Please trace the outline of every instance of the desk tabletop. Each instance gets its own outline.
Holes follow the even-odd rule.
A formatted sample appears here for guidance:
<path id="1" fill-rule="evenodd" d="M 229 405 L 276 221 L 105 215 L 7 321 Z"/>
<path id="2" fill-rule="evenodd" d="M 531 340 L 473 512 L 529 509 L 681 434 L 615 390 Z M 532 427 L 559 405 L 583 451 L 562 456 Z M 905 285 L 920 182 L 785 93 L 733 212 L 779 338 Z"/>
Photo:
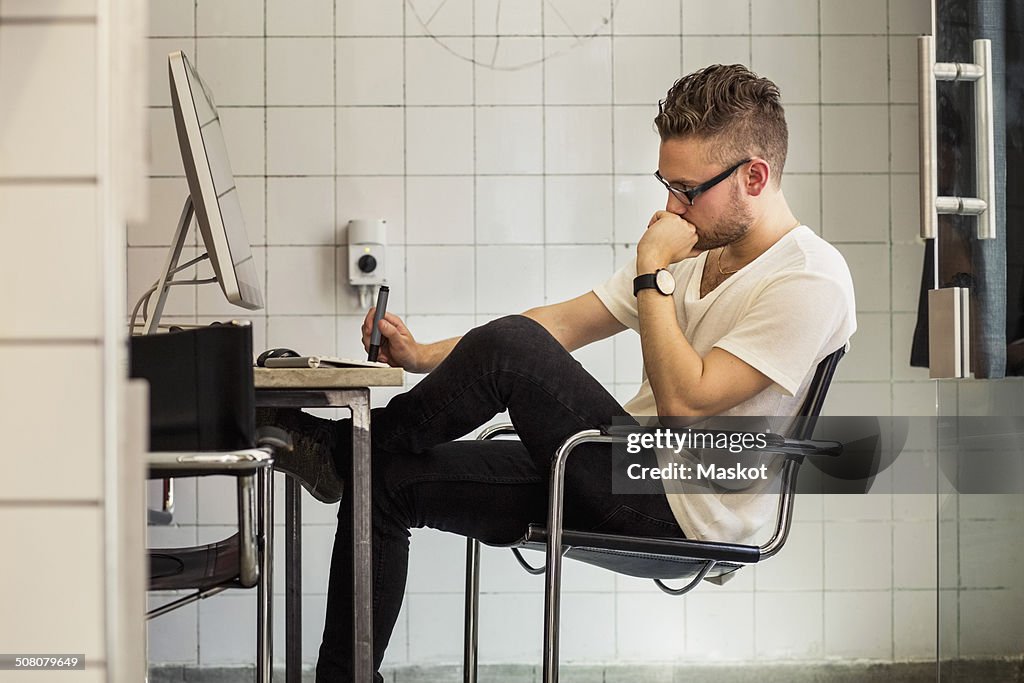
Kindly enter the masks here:
<path id="1" fill-rule="evenodd" d="M 368 387 L 399 386 L 403 385 L 404 371 L 400 368 L 373 368 L 356 367 L 352 368 L 254 368 L 254 382 L 256 390 L 267 389 L 338 389 Z"/>

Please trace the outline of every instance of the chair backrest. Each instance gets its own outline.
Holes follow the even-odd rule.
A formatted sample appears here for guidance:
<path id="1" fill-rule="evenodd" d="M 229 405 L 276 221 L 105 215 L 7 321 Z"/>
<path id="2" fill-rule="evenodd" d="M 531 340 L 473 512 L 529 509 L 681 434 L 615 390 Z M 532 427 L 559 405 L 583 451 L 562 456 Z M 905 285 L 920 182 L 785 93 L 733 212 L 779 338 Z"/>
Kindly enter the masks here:
<path id="1" fill-rule="evenodd" d="M 840 361 L 845 353 L 845 345 L 833 352 L 820 361 L 810 384 L 808 392 L 798 414 L 799 418 L 796 428 L 790 436 L 800 439 L 810 439 L 813 432 L 816 420 L 822 408 L 833 377 Z"/>
<path id="2" fill-rule="evenodd" d="M 830 354 L 820 361 L 816 369 L 803 404 L 791 432 L 791 437 L 798 439 L 810 439 L 838 364 L 845 353 L 845 345 Z M 786 542 L 791 525 L 793 508 L 793 500 L 796 490 L 798 469 L 803 457 L 789 456 L 783 466 L 778 512 L 775 530 L 770 540 L 760 547 L 760 555 L 763 560 L 777 553 Z"/>

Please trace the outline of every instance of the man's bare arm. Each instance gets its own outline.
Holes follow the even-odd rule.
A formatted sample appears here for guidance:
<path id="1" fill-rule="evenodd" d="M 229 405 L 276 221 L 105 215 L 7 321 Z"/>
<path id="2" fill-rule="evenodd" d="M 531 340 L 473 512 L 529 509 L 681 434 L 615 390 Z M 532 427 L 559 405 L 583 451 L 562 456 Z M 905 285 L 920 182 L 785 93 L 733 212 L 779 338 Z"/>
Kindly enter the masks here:
<path id="1" fill-rule="evenodd" d="M 771 380 L 750 365 L 717 346 L 702 357 L 690 344 L 680 327 L 673 298 L 651 289 L 643 289 L 637 296 L 640 335 L 645 370 L 653 393 L 660 417 L 694 417 L 716 415 L 747 400 L 772 384 Z M 637 273 L 652 273 L 682 259 L 693 257 L 697 239 L 695 227 L 676 214 L 666 211 L 658 211 L 637 246 Z"/>
<path id="2" fill-rule="evenodd" d="M 541 324 L 567 350 L 571 352 L 589 344 L 611 336 L 626 329 L 608 310 L 593 291 L 570 300 L 527 310 L 522 314 Z"/>
<path id="3" fill-rule="evenodd" d="M 641 343 L 645 368 L 655 399 L 660 417 L 697 417 L 717 415 L 754 396 L 771 385 L 772 381 L 762 373 L 730 353 L 717 347 L 701 357 L 685 337 L 679 326 L 673 299 L 650 289 L 639 292 L 638 299 Z"/>

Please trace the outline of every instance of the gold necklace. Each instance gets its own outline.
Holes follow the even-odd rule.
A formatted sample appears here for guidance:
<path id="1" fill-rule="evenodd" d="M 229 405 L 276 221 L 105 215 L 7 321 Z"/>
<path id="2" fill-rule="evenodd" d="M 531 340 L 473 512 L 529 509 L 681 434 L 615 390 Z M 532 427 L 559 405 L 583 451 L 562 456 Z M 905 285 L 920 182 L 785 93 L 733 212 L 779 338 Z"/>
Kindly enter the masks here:
<path id="1" fill-rule="evenodd" d="M 725 247 L 721 247 L 717 255 L 716 261 L 716 265 L 719 273 L 724 276 L 730 275 L 736 273 L 742 266 L 733 270 L 723 270 L 721 263 L 721 256 L 724 251 Z"/>

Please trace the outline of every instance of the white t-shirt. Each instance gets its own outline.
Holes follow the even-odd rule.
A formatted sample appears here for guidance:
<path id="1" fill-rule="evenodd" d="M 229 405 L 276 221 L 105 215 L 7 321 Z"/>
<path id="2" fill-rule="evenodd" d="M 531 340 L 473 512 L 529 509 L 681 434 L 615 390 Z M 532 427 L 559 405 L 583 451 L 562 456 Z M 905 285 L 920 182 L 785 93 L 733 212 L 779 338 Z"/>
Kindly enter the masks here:
<path id="1" fill-rule="evenodd" d="M 849 269 L 841 254 L 804 225 L 789 231 L 770 248 L 701 298 L 700 285 L 708 252 L 668 266 L 677 284 L 674 296 L 680 328 L 697 353 L 703 357 L 716 346 L 732 354 L 770 378 L 774 383 L 752 398 L 722 413 L 727 416 L 794 416 L 801 406 L 818 362 L 847 342 L 856 329 L 854 293 Z M 779 483 L 777 475 L 737 491 L 723 489 L 693 496 L 677 480 L 663 480 L 670 507 L 688 538 L 749 543 L 764 524 L 773 519 L 777 501 Z M 638 308 L 631 284 L 637 273 L 634 260 L 593 291 L 616 319 L 639 333 Z M 657 418 L 657 408 L 645 369 L 639 391 L 623 408 L 636 418 Z M 671 459 L 686 456 L 658 450 L 659 464 L 664 467 Z M 781 469 L 781 456 L 768 459 L 768 473 L 777 474 Z"/>

